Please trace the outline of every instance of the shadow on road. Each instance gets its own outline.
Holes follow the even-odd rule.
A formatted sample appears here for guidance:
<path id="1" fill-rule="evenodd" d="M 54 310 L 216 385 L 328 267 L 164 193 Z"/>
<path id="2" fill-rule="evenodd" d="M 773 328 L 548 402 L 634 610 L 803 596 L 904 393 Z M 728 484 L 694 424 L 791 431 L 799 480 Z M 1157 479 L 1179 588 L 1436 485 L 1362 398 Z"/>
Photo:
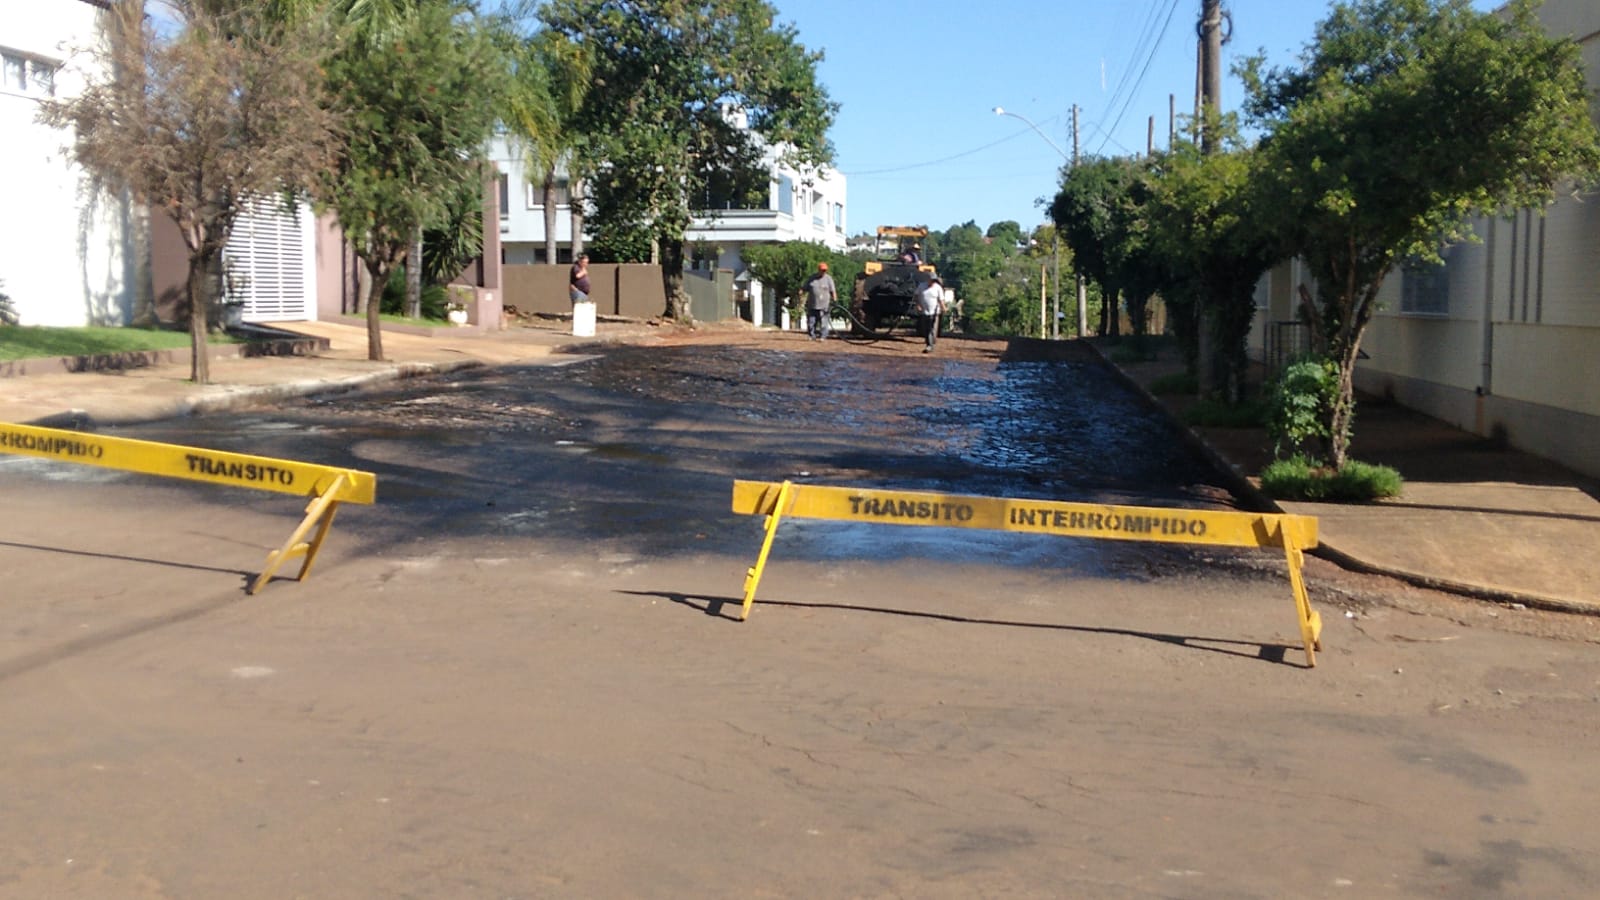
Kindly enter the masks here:
<path id="1" fill-rule="evenodd" d="M 1302 664 L 1288 662 L 1285 653 L 1300 648 L 1284 644 L 1255 642 L 1191 635 L 1180 635 L 1119 628 L 979 618 L 942 613 L 841 603 L 761 600 L 759 605 L 803 609 L 830 609 L 936 620 L 961 624 L 982 625 L 1131 637 L 1236 657 L 1256 659 L 1297 668 L 1310 668 Z M 742 608 L 743 598 L 705 596 L 665 591 L 619 591 L 627 595 L 657 597 L 724 621 L 739 622 L 738 611 Z M 1234 648 L 1255 648 L 1252 652 Z M 725 612 L 724 607 L 732 607 L 732 612 Z"/>

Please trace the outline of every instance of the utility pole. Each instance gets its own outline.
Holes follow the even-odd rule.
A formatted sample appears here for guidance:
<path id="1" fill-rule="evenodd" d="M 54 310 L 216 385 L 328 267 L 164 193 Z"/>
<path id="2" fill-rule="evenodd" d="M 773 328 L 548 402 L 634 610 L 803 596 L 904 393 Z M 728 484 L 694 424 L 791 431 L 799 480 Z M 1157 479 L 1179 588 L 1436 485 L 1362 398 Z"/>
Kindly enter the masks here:
<path id="1" fill-rule="evenodd" d="M 1087 320 L 1088 319 L 1086 285 L 1078 262 L 1075 256 L 1075 267 L 1077 320 L 1077 330 L 1079 339 L 1088 337 Z M 1073 166 L 1077 165 L 1079 157 L 1079 107 L 1074 103 L 1072 110 L 1072 130 L 1073 134 L 1072 155 Z"/>
<path id="2" fill-rule="evenodd" d="M 1208 154 L 1217 150 L 1217 136 L 1215 132 L 1221 109 L 1221 70 L 1222 22 L 1221 0 L 1202 0 L 1202 11 L 1199 25 L 1201 41 L 1201 98 L 1203 118 L 1201 126 L 1202 152 Z"/>
<path id="3" fill-rule="evenodd" d="M 1040 335 L 1043 340 L 1049 333 L 1046 326 L 1047 305 L 1046 286 L 1046 266 L 1041 263 L 1040 280 L 1039 284 L 1040 292 L 1040 320 L 1041 330 Z"/>
<path id="4" fill-rule="evenodd" d="M 1221 0 L 1202 0 L 1201 17 L 1199 23 L 1200 122 L 1201 154 L 1210 154 L 1217 151 L 1221 104 L 1220 60 L 1222 15 Z M 1206 298 L 1202 297 L 1196 308 L 1199 318 L 1197 323 L 1198 393 L 1203 398 L 1211 396 L 1215 389 L 1214 343 L 1212 334 L 1213 316 Z"/>
<path id="5" fill-rule="evenodd" d="M 1052 319 L 1050 325 L 1050 336 L 1052 340 L 1060 340 L 1060 321 L 1061 317 L 1060 306 L 1060 248 L 1059 227 L 1052 224 L 1054 261 L 1053 268 Z"/>

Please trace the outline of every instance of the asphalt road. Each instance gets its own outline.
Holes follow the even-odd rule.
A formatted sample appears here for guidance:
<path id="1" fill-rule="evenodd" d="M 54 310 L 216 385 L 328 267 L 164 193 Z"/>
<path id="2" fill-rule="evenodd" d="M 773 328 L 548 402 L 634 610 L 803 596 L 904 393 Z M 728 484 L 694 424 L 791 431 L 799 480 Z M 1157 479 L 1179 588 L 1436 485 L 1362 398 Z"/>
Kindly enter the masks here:
<path id="1" fill-rule="evenodd" d="M 1283 564 L 1269 554 L 958 531 L 794 522 L 783 526 L 751 620 L 735 621 L 742 578 L 760 543 L 760 522 L 726 513 L 732 477 L 1217 509 L 1231 504 L 1217 477 L 1093 362 L 1005 344 L 947 340 L 929 357 L 908 342 L 810 344 L 723 340 L 615 349 L 557 366 L 479 372 L 275 409 L 140 426 L 125 435 L 365 468 L 378 474 L 380 504 L 343 509 L 312 578 L 244 596 L 243 587 L 298 519 L 299 500 L 0 456 L 0 723 L 0 897 L 1084 896 L 1107 897 L 1585 897 L 1600 871 L 1596 771 L 1583 754 L 1600 722 L 1600 661 L 1593 622 L 1485 607 L 1313 568 L 1312 596 L 1328 623 L 1317 669 L 1302 667 Z"/>

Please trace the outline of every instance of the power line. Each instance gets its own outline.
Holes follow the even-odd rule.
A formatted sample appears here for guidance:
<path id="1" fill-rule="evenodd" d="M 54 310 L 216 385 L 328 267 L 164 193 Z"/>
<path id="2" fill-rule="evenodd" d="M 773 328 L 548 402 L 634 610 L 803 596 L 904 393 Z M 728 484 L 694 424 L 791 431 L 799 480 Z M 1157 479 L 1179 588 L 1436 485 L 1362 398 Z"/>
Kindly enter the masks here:
<path id="1" fill-rule="evenodd" d="M 1155 35 L 1161 0 L 1153 0 L 1147 8 L 1143 24 L 1140 29 L 1140 36 L 1135 44 L 1127 66 L 1123 69 L 1117 84 L 1105 106 L 1106 112 L 1116 108 L 1119 99 L 1123 98 L 1124 89 L 1128 87 L 1133 72 L 1138 66 L 1138 61 L 1145 53 Z"/>
<path id="2" fill-rule="evenodd" d="M 980 146 L 948 156 L 933 160 L 906 164 L 889 168 L 849 171 L 840 170 L 842 174 L 848 177 L 854 177 L 899 172 L 941 164 L 975 154 L 1007 142 L 1028 133 L 1027 131 L 1020 131 L 1011 135 Z M 1060 117 L 1056 116 L 1045 120 L 1047 123 Z"/>
<path id="3" fill-rule="evenodd" d="M 1161 31 L 1142 68 L 1139 75 L 1111 126 L 1104 133 L 1107 139 L 1102 141 L 1097 150 L 1097 154 L 1102 151 L 1111 133 L 1115 131 L 1131 104 L 1146 74 L 1158 51 L 1179 4 L 1179 0 L 1173 0 L 1166 19 L 1162 26 Z"/>

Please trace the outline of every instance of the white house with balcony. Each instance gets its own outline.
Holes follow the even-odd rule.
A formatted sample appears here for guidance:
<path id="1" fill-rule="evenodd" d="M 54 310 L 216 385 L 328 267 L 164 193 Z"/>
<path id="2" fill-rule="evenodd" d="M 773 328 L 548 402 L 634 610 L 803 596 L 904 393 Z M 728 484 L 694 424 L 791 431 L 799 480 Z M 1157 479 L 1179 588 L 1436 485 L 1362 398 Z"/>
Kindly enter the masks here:
<path id="1" fill-rule="evenodd" d="M 746 276 L 741 251 L 748 244 L 771 244 L 797 240 L 817 242 L 842 253 L 846 248 L 846 176 L 828 168 L 802 170 L 782 161 L 782 147 L 767 147 L 764 159 L 769 178 L 765 207 L 705 209 L 695 214 L 685 235 L 687 267 L 692 270 L 728 269 L 734 272 L 739 289 L 760 297 L 762 285 Z M 536 173 L 530 182 L 521 153 L 504 137 L 496 137 L 491 146 L 491 157 L 499 173 L 501 204 L 500 232 L 503 262 L 508 265 L 546 263 L 543 186 Z M 566 172 L 557 170 L 556 263 L 571 262 L 571 194 Z M 764 304 L 750 304 L 750 316 L 757 325 L 771 316 Z"/>

